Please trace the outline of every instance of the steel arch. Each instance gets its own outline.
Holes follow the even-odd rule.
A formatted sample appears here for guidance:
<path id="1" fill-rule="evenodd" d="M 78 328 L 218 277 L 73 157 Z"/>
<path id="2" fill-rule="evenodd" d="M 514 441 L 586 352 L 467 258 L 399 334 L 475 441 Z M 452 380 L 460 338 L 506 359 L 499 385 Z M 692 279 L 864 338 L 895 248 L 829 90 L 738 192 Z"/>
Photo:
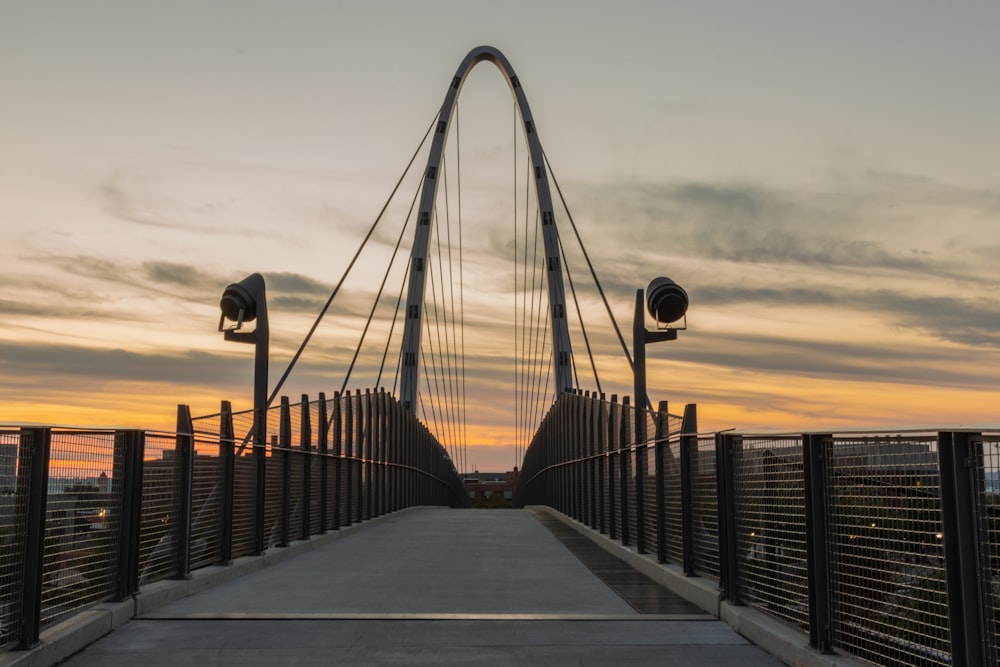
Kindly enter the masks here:
<path id="1" fill-rule="evenodd" d="M 478 46 L 466 55 L 450 84 L 439 114 L 423 180 L 418 211 L 418 223 L 410 261 L 408 291 L 402 353 L 400 402 L 415 412 L 418 383 L 419 359 L 428 248 L 442 156 L 449 125 L 459 93 L 467 75 L 480 62 L 489 61 L 498 68 L 507 80 L 523 121 L 523 128 L 535 177 L 537 200 L 543 223 L 543 240 L 546 262 L 553 347 L 553 370 L 557 394 L 572 388 L 571 345 L 568 332 L 559 246 L 551 195 L 542 150 L 529 106 L 520 83 L 509 62 L 499 50 L 490 46 Z"/>

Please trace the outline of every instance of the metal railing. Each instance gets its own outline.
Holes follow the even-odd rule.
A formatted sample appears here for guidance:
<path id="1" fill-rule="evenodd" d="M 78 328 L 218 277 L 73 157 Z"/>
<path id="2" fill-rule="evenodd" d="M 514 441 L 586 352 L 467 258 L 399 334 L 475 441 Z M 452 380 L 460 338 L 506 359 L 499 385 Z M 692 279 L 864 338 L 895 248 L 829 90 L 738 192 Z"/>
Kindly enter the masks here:
<path id="1" fill-rule="evenodd" d="M 186 406 L 179 406 L 177 432 L 6 426 L 0 429 L 0 648 L 30 648 L 37 645 L 42 629 L 100 602 L 125 599 L 138 593 L 143 585 L 165 578 L 185 578 L 200 567 L 230 564 L 233 560 L 414 505 L 468 505 L 461 480 L 443 448 L 421 422 L 384 391 L 368 391 L 291 404 L 286 397 L 271 410 L 266 424 L 278 426 L 261 448 L 246 436 L 253 432 L 254 412 L 233 413 L 225 401 L 219 414 L 191 419 Z"/>
<path id="2" fill-rule="evenodd" d="M 958 432 L 757 435 L 728 432 L 698 436 L 694 406 L 687 406 L 683 419 L 668 414 L 664 403 L 648 419 L 649 442 L 631 437 L 632 411 L 628 401 L 570 393 L 558 397 L 525 454 L 515 504 L 546 504 L 641 552 L 718 583 L 722 598 L 730 604 L 751 606 L 803 632 L 804 641 L 819 652 L 839 651 L 881 665 L 997 665 L 1000 630 L 1000 433 Z"/>

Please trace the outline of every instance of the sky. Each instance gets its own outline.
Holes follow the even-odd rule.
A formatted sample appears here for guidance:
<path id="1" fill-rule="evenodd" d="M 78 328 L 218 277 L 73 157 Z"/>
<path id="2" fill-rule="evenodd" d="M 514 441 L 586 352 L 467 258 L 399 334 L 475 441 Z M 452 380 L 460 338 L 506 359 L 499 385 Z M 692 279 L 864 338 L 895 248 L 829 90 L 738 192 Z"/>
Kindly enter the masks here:
<path id="1" fill-rule="evenodd" d="M 622 328 L 629 333 L 635 291 L 660 274 L 676 279 L 691 295 L 686 329 L 675 342 L 649 347 L 649 392 L 653 400 L 698 404 L 701 430 L 784 431 L 996 425 L 1000 367 L 1000 77 L 1000 4 L 893 0 L 823 3 L 766 0 L 759 2 L 177 2 L 0 2 L 0 281 L 0 421 L 172 428 L 178 402 L 200 415 L 216 411 L 224 398 L 242 410 L 252 406 L 252 348 L 222 341 L 217 300 L 226 284 L 260 271 L 268 283 L 273 387 L 374 220 L 438 109 L 457 66 L 471 48 L 488 43 L 506 54 L 523 85 L 543 147 Z M 468 465 L 498 470 L 516 463 L 512 369 L 515 230 L 525 203 L 523 146 L 518 149 L 510 91 L 494 67 L 483 63 L 470 74 L 460 97 L 461 139 L 448 142 L 461 164 L 469 389 Z M 407 181 L 283 391 L 292 398 L 337 390 L 415 187 Z M 605 392 L 630 395 L 631 376 L 593 293 L 580 297 Z M 581 258 L 569 250 L 579 284 L 587 281 Z M 398 280 L 392 277 L 383 300 L 394 302 Z M 573 237 L 557 209 L 563 241 Z M 359 369 L 356 387 L 375 379 Z"/>

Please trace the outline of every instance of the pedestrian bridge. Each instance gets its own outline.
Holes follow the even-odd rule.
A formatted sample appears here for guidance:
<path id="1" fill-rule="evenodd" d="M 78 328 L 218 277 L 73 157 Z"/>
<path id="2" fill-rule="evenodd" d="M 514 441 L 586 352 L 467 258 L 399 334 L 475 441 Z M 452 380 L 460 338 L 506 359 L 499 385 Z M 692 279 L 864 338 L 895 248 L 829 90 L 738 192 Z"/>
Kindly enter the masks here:
<path id="1" fill-rule="evenodd" d="M 384 393 L 359 393 L 275 408 L 279 432 L 266 447 L 239 451 L 253 427 L 252 413 L 223 412 L 192 420 L 182 405 L 176 433 L 27 426 L 0 428 L 0 449 L 12 462 L 0 516 L 5 527 L 0 587 L 4 664 L 52 664 L 78 653 L 73 664 L 114 663 L 141 651 L 145 662 L 185 660 L 232 664 L 246 659 L 248 645 L 269 664 L 327 661 L 418 662 L 644 662 L 668 655 L 688 664 L 842 664 L 853 659 L 884 665 L 994 665 L 999 610 L 995 471 L 1000 467 L 1000 434 L 993 432 L 769 434 L 696 433 L 693 405 L 679 418 L 660 408 L 644 441 L 632 440 L 628 405 L 566 392 L 553 405 L 526 452 L 514 499 L 517 509 L 467 510 L 467 494 L 445 451 L 409 412 Z M 72 461 L 112 472 L 84 485 L 56 476 Z"/>
<path id="2" fill-rule="evenodd" d="M 1000 433 L 993 431 L 702 433 L 693 403 L 678 416 L 646 396 L 645 345 L 674 339 L 686 328 L 687 292 L 665 276 L 636 292 L 630 351 L 544 151 L 523 88 L 505 56 L 490 46 L 471 50 L 448 83 L 445 100 L 385 204 L 277 383 L 268 383 L 269 337 L 265 277 L 256 273 L 224 289 L 219 328 L 226 340 L 254 344 L 254 409 L 237 413 L 223 400 L 217 413 L 193 418 L 188 406 L 179 406 L 175 431 L 96 429 L 10 423 L 0 430 L 0 664 L 144 664 L 289 664 L 341 662 L 506 663 L 839 664 L 856 659 L 882 665 L 996 665 L 1000 619 Z M 446 139 L 459 143 L 456 101 L 469 72 L 481 62 L 494 63 L 510 86 L 526 151 L 515 177 L 513 349 L 475 350 L 480 359 L 511 359 L 518 485 L 509 510 L 471 511 L 460 471 L 467 472 L 466 381 L 479 376 L 484 412 L 495 411 L 496 376 L 466 371 L 461 195 L 453 222 L 448 197 L 462 183 L 458 145 L 449 169 Z M 398 239 L 380 277 L 360 277 L 372 309 L 336 304 L 362 328 L 349 363 L 341 346 L 320 353 L 340 391 L 292 402 L 281 390 L 370 240 Z M 633 397 L 606 396 L 584 315 L 604 306 L 633 384 Z M 589 308 L 569 265 L 588 269 L 597 293 Z M 408 174 L 415 182 L 410 208 L 389 206 Z M 429 144 L 425 169 L 410 171 L 424 144 Z M 414 238 L 408 255 L 398 252 L 407 234 Z M 647 332 L 644 305 L 658 326 Z M 490 311 L 490 329 L 506 316 Z"/>
<path id="3" fill-rule="evenodd" d="M 421 507 L 399 512 L 290 546 L 279 559 L 249 557 L 230 566 L 199 571 L 192 579 L 160 581 L 127 603 L 123 615 L 135 613 L 133 620 L 74 656 L 66 664 L 72 666 L 122 664 L 166 665 L 187 664 L 243 665 L 248 664 L 648 664 L 776 666 L 782 663 L 700 608 L 636 572 L 546 510 L 463 510 Z"/>

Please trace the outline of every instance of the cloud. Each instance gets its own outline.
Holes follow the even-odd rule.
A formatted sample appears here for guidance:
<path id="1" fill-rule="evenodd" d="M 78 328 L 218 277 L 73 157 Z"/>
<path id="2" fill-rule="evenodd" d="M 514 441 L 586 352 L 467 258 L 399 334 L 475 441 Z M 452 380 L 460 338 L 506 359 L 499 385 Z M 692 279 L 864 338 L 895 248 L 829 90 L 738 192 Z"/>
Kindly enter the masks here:
<path id="1" fill-rule="evenodd" d="M 888 319 L 899 326 L 925 332 L 932 337 L 970 346 L 1000 347 L 1000 299 L 912 295 L 898 290 L 882 289 L 855 289 L 804 287 L 758 287 L 709 285 L 690 290 L 692 297 L 701 305 L 719 307 L 734 305 L 753 304 L 768 308 L 821 305 L 827 308 L 838 308 L 869 312 Z"/>
<path id="2" fill-rule="evenodd" d="M 198 350 L 143 353 L 119 349 L 103 349 L 54 344 L 0 341 L 0 365 L 6 377 L 43 378 L 45 382 L 52 382 L 54 378 L 74 378 L 76 383 L 124 381 L 179 383 L 193 384 L 198 383 L 217 384 L 220 378 L 240 376 L 246 365 L 242 357 L 222 355 Z"/>
<path id="3" fill-rule="evenodd" d="M 206 225 L 180 222 L 174 214 L 156 210 L 156 206 L 144 196 L 142 188 L 133 176 L 124 171 L 120 171 L 98 187 L 98 192 L 102 199 L 107 213 L 117 219 L 145 226 L 205 233 L 214 230 Z M 217 233 L 225 231 L 225 227 L 217 227 L 214 231 Z"/>
<path id="4" fill-rule="evenodd" d="M 222 281 L 217 275 L 206 273 L 191 265 L 173 262 L 159 261 L 150 261 L 142 264 L 141 266 L 145 273 L 145 277 L 153 282 L 179 286 L 187 288 L 203 290 L 218 289 Z"/>
<path id="5" fill-rule="evenodd" d="M 293 312 L 314 313 L 319 313 L 322 308 L 325 304 L 325 300 L 317 298 L 311 298 L 303 296 L 291 295 L 270 295 L 268 298 L 269 309 L 280 309 Z"/>
<path id="6" fill-rule="evenodd" d="M 297 273 L 279 272 L 275 273 L 266 273 L 267 289 L 278 292 L 313 295 L 329 295 L 332 291 L 332 287 L 314 279 Z"/>
<path id="7" fill-rule="evenodd" d="M 38 259 L 54 265 L 66 272 L 77 276 L 118 283 L 132 284 L 132 280 L 126 267 L 110 260 L 94 256 L 78 255 L 74 256 L 54 256 Z"/>
<path id="8" fill-rule="evenodd" d="M 587 211 L 587 217 L 601 222 L 584 235 L 602 240 L 613 239 L 613 246 L 648 258 L 652 254 L 739 263 L 889 271 L 983 281 L 984 267 L 969 266 L 965 258 L 982 245 L 998 243 L 996 227 L 984 223 L 997 217 L 1000 191 L 952 188 L 920 178 L 871 174 L 864 185 L 833 186 L 823 191 L 780 189 L 757 184 L 681 183 L 648 183 L 580 184 L 576 208 Z M 957 219 L 954 225 L 945 224 L 947 219 Z"/>
<path id="9" fill-rule="evenodd" d="M 690 363 L 705 364 L 727 369 L 732 372 L 748 371 L 858 381 L 894 382 L 904 384 L 991 388 L 996 382 L 962 350 L 931 345 L 920 347 L 870 343 L 861 338 L 840 342 L 783 338 L 779 336 L 709 332 L 696 333 L 688 331 L 683 344 L 671 350 L 670 359 Z"/>

